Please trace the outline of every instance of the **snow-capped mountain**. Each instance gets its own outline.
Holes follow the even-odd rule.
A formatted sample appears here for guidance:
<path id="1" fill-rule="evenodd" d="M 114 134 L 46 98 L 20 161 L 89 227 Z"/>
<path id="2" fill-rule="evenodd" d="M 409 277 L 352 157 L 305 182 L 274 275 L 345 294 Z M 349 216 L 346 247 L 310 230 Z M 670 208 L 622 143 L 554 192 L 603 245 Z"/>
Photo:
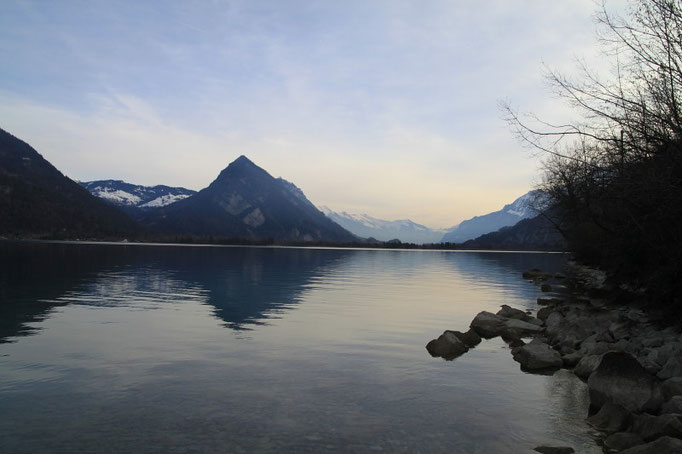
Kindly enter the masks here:
<path id="1" fill-rule="evenodd" d="M 141 209 L 160 207 L 171 204 L 195 194 L 195 191 L 180 187 L 172 187 L 161 185 L 151 187 L 131 184 L 120 180 L 100 180 L 88 182 L 80 182 L 78 183 L 94 195 L 120 207 L 129 208 L 143 208 Z"/>
<path id="2" fill-rule="evenodd" d="M 391 221 L 378 219 L 365 214 L 352 214 L 345 212 L 338 213 L 325 206 L 322 206 L 318 208 L 328 217 L 343 227 L 356 235 L 366 238 L 372 237 L 378 240 L 387 241 L 394 239 L 398 239 L 402 242 L 419 244 L 432 243 L 438 242 L 442 237 L 445 229 L 435 230 L 407 219 Z"/>
<path id="3" fill-rule="evenodd" d="M 538 211 L 544 209 L 547 204 L 546 197 L 540 190 L 533 190 L 516 199 L 511 203 L 504 206 L 501 210 L 484 215 L 475 217 L 464 221 L 450 230 L 442 237 L 441 242 L 461 243 L 478 237 L 485 234 L 496 231 L 503 227 L 512 226 L 524 219 L 535 217 L 538 213 Z"/>

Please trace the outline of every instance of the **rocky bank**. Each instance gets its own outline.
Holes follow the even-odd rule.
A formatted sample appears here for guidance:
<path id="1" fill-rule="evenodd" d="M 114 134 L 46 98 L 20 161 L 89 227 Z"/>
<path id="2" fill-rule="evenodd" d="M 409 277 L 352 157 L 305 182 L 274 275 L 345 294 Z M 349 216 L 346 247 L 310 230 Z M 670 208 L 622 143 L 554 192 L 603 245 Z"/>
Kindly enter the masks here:
<path id="1" fill-rule="evenodd" d="M 475 316 L 467 332 L 449 330 L 427 344 L 426 349 L 433 356 L 452 360 L 474 348 L 484 338 L 500 337 L 511 346 L 511 354 L 525 372 L 548 374 L 562 368 L 570 369 L 581 379 L 587 382 L 590 400 L 586 422 L 600 432 L 604 453 L 620 452 L 625 454 L 668 453 L 682 453 L 682 337 L 679 321 L 632 302 L 625 304 L 610 300 L 616 292 L 608 287 L 606 274 L 569 261 L 565 274 L 552 275 L 538 270 L 525 271 L 522 278 L 535 282 L 545 293 L 561 288 L 560 297 L 538 298 L 536 311 L 524 311 L 505 305 L 496 313 L 482 312 Z M 539 452 L 574 452 L 570 447 L 542 447 L 535 448 Z"/>

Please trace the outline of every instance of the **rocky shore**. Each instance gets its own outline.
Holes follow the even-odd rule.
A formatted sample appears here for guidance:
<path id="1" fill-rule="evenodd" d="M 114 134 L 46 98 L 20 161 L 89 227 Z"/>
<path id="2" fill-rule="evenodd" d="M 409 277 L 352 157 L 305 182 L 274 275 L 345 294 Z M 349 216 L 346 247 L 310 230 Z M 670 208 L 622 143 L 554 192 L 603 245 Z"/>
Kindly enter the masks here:
<path id="1" fill-rule="evenodd" d="M 599 441 L 606 453 L 641 454 L 682 453 L 682 336 L 678 321 L 633 303 L 623 304 L 607 299 L 614 292 L 607 285 L 606 274 L 569 261 L 565 274 L 554 275 L 537 270 L 523 272 L 523 278 L 539 284 L 543 292 L 559 291 L 559 297 L 538 298 L 536 311 L 525 311 L 505 305 L 496 313 L 482 312 L 475 316 L 467 331 L 447 331 L 427 344 L 426 348 L 431 355 L 449 360 L 455 359 L 480 343 L 482 338 L 500 337 L 509 344 L 513 357 L 525 372 L 550 374 L 561 368 L 569 369 L 588 384 L 590 402 L 586 422 L 601 433 Z M 571 447 L 538 446 L 534 451 L 550 453 L 574 453 Z"/>

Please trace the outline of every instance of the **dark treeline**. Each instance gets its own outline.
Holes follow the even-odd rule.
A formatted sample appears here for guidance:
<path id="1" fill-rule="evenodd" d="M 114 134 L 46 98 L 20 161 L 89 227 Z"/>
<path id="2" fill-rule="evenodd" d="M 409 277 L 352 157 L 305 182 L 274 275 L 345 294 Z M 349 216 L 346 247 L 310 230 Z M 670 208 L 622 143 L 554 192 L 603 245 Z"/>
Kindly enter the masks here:
<path id="1" fill-rule="evenodd" d="M 638 0 L 633 2 L 626 17 L 614 17 L 604 9 L 597 15 L 603 32 L 601 37 L 606 55 L 612 57 L 613 65 L 608 75 L 599 74 L 583 66 L 578 78 L 571 78 L 549 71 L 549 79 L 559 94 L 580 112 L 578 121 L 570 124 L 558 125 L 520 116 L 507 106 L 510 121 L 522 139 L 547 155 L 541 188 L 549 195 L 556 211 L 555 223 L 566 239 L 569 248 L 577 258 L 606 269 L 617 283 L 645 290 L 654 301 L 679 306 L 682 269 L 682 104 L 682 3 L 678 0 Z"/>

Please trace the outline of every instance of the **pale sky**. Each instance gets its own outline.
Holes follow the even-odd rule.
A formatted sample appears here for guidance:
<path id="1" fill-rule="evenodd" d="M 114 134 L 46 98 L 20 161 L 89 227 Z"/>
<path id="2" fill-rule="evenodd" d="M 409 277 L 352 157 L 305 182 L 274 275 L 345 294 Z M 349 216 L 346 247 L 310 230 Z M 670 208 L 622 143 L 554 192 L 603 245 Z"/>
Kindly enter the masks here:
<path id="1" fill-rule="evenodd" d="M 519 109 L 552 116 L 567 112 L 562 103 L 554 97 L 543 76 L 543 64 L 569 72 L 578 57 L 599 62 L 593 0 L 414 0 L 316 0 L 49 1 L 3 0 L 0 18 L 0 127 L 28 142 L 67 176 L 77 180 L 120 179 L 137 184 L 182 186 L 198 190 L 208 185 L 229 162 L 244 154 L 275 177 L 282 177 L 298 185 L 315 205 L 387 219 L 409 219 L 433 227 L 448 227 L 470 217 L 493 211 L 531 189 L 538 180 L 539 159 L 517 141 L 503 119 L 498 103 L 506 99 Z"/>

